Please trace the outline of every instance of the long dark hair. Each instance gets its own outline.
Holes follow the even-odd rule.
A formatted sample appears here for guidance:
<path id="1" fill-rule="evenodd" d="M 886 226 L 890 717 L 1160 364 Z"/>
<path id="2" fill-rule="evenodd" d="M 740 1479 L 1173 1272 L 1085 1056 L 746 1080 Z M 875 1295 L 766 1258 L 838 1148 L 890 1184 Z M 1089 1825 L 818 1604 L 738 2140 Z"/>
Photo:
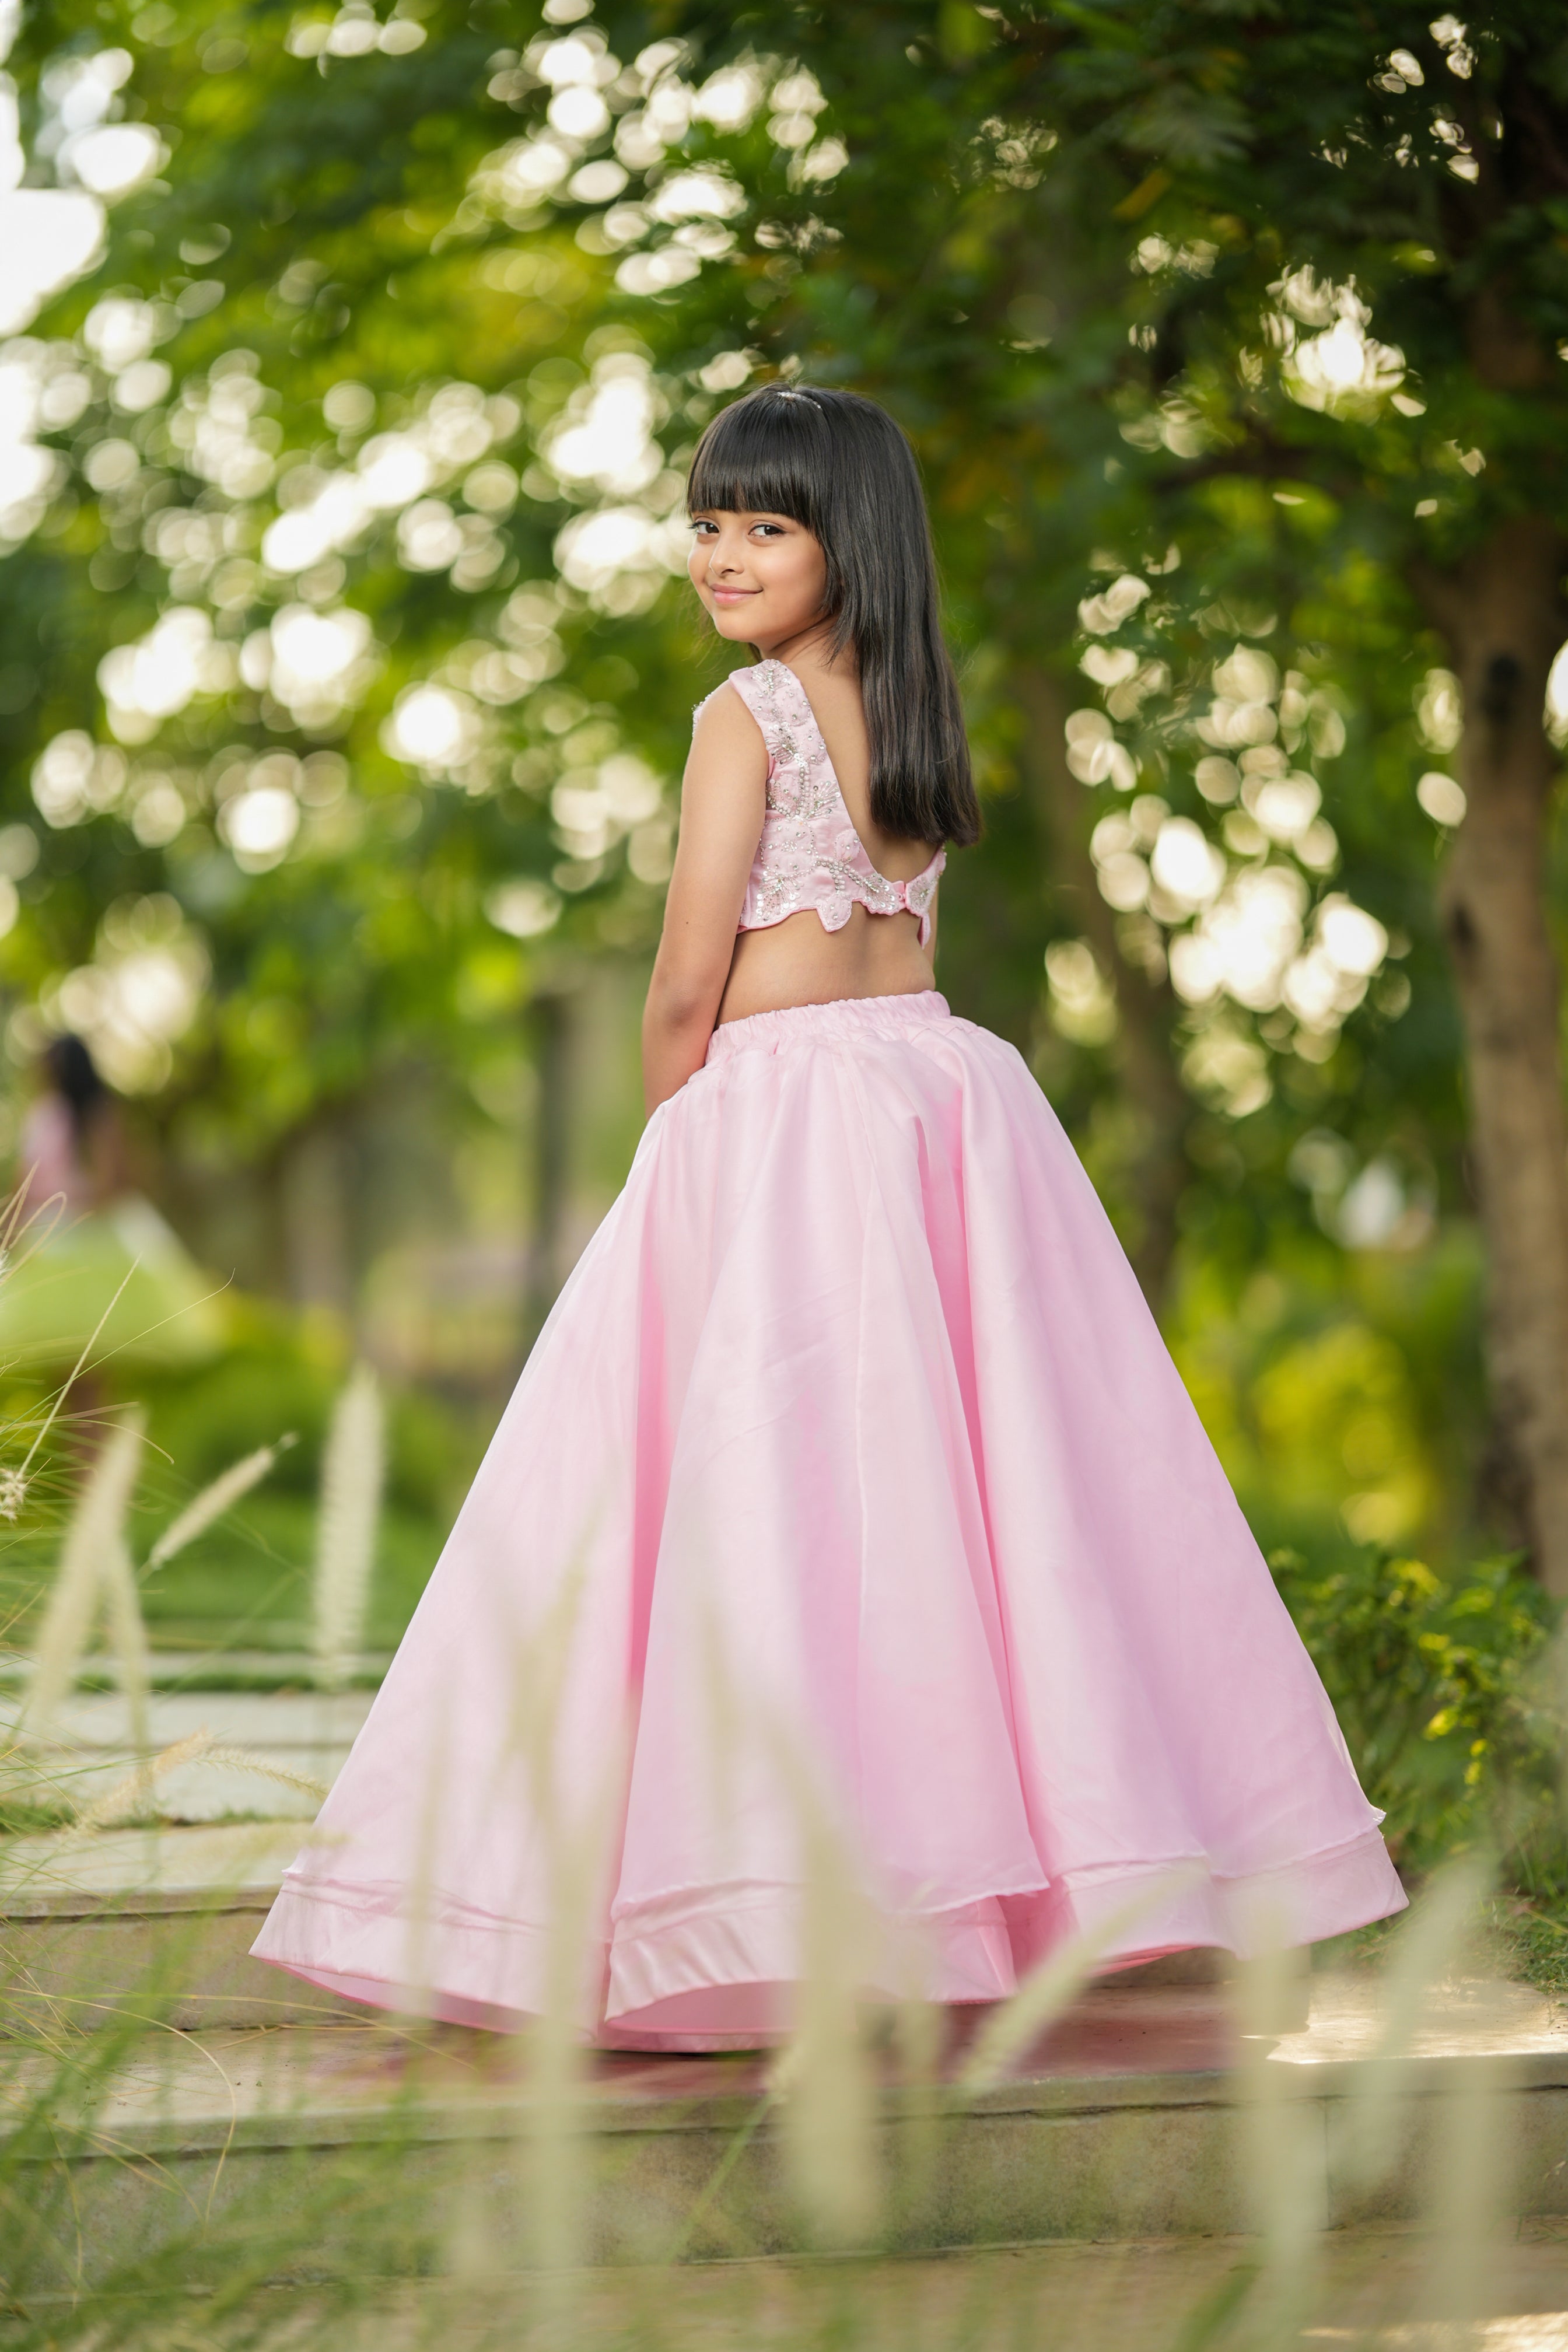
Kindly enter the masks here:
<path id="1" fill-rule="evenodd" d="M 766 385 L 733 403 L 709 424 L 693 459 L 687 499 L 691 511 L 773 512 L 802 523 L 821 543 L 827 565 L 826 612 L 834 622 L 833 656 L 852 647 L 858 663 L 870 747 L 869 805 L 877 826 L 897 838 L 967 845 L 979 837 L 980 819 L 956 679 L 940 624 L 937 575 L 927 513 L 912 449 L 897 423 L 875 403 L 853 394 L 813 386 Z"/>
<path id="2" fill-rule="evenodd" d="M 85 1148 L 92 1129 L 110 1099 L 109 1089 L 98 1071 L 88 1045 L 80 1037 L 68 1032 L 50 1042 L 44 1053 L 44 1062 L 52 1086 L 66 1103 L 70 1115 L 73 1135 L 79 1150 Z"/>

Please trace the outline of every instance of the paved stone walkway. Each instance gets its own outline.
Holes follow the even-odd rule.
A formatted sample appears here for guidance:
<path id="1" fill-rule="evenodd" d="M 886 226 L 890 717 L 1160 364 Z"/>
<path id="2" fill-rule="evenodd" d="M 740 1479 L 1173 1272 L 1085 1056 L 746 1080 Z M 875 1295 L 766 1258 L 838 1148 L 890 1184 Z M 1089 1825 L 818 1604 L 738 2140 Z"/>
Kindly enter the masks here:
<path id="1" fill-rule="evenodd" d="M 591 2274 L 568 2282 L 559 2314 L 541 2311 L 538 2292 L 514 2281 L 490 2285 L 451 2279 L 373 2292 L 363 2309 L 326 2313 L 303 2292 L 285 2301 L 279 2352 L 316 2352 L 325 2323 L 335 2352 L 523 2352 L 567 2341 L 575 2352 L 828 2352 L 852 2344 L 855 2352 L 1174 2352 L 1186 2344 L 1228 2347 L 1246 2339 L 1245 2330 L 1188 2331 L 1193 2315 L 1257 2262 L 1255 2241 L 1221 2237 L 1118 2244 L 1048 2245 L 868 2263 L 752 2262 Z M 1421 2313 L 1433 2248 L 1425 2232 L 1395 2229 L 1339 2232 L 1321 2242 L 1307 2316 L 1298 2332 L 1273 2339 L 1283 2352 L 1450 2352 L 1461 2339 L 1468 2352 L 1568 2352 L 1568 2223 L 1531 2224 L 1499 2247 L 1480 2326 L 1465 2340 Z"/>
<path id="2" fill-rule="evenodd" d="M 310 1820 L 318 1809 L 321 1790 L 335 1778 L 373 1702 L 372 1691 L 311 1692 L 197 1691 L 155 1688 L 150 1701 L 150 1732 L 154 1757 L 205 1737 L 217 1754 L 197 1753 L 157 1771 L 155 1806 L 163 1818 L 179 1822 L 218 1822 L 232 1816 Z M 140 1759 L 131 1746 L 127 1703 L 119 1692 L 77 1692 L 63 1705 L 36 1760 L 42 1790 L 53 1784 L 79 1806 L 98 1802 L 136 1770 Z M 12 1730 L 21 1712 L 21 1692 L 0 1693 L 0 1737 Z"/>

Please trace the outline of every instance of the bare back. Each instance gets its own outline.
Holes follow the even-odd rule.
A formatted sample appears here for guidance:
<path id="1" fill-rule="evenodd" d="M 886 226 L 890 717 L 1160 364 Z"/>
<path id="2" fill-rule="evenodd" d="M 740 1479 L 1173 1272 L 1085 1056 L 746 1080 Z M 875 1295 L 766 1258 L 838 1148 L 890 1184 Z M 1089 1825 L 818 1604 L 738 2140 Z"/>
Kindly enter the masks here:
<path id="1" fill-rule="evenodd" d="M 731 673 L 727 687 L 740 695 L 760 727 L 768 758 L 764 821 L 741 914 L 731 965 L 717 1019 L 719 1024 L 795 1004 L 925 992 L 932 986 L 931 901 L 943 860 L 927 845 L 889 835 L 872 820 L 868 783 L 869 751 L 859 688 L 852 670 L 822 663 L 811 667 L 812 686 L 831 714 L 832 740 L 800 668 L 769 658 L 753 668 Z"/>
<path id="2" fill-rule="evenodd" d="M 646 1089 L 651 1108 L 696 1067 L 714 1027 L 760 1013 L 849 999 L 921 994 L 933 989 L 934 894 L 945 855 L 940 846 L 889 836 L 871 820 L 868 737 L 858 677 L 794 647 L 790 664 L 769 655 L 752 669 L 736 671 L 700 710 L 683 785 L 680 835 L 644 1026 Z"/>

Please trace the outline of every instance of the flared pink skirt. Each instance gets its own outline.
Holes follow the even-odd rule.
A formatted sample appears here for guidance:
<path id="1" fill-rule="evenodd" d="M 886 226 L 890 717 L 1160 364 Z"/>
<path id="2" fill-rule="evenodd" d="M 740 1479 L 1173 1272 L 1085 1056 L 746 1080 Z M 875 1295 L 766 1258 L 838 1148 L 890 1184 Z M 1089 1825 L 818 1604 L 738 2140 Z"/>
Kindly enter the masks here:
<path id="1" fill-rule="evenodd" d="M 1328 1703 L 1083 1169 L 1019 1055 L 929 993 L 790 1009 L 721 1027 L 700 1073 L 650 1119 L 626 1187 L 571 1277 L 531 1356 L 374 1708 L 254 1948 L 259 1957 L 364 2000 L 505 2028 L 568 2000 L 586 2033 L 612 2046 L 694 2048 L 752 2044 L 782 2032 L 812 1951 L 858 1906 L 858 1969 L 868 1994 L 988 2002 L 1062 1937 L 1092 1932 L 1108 1964 L 1185 1948 L 1316 1941 L 1400 1908 L 1405 1898 Z"/>

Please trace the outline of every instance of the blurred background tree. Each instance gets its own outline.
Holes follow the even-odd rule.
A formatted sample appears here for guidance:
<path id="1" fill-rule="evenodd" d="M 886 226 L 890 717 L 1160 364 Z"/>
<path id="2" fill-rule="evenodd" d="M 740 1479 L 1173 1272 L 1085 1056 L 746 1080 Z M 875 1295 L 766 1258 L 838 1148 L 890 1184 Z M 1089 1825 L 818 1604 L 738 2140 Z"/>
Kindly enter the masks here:
<path id="1" fill-rule="evenodd" d="M 926 469 L 985 797 L 988 835 L 949 880 L 940 977 L 951 999 L 1028 1055 L 1105 1196 L 1261 1536 L 1331 1561 L 1360 1545 L 1526 1544 L 1555 1590 L 1568 1581 L 1568 1286 L 1551 793 L 1568 702 L 1560 644 L 1568 57 L 1522 5 L 1458 19 L 1325 5 L 1304 24 L 1254 7 L 587 5 L 81 4 L 26 12 L 11 49 L 0 258 L 1 982 L 16 1082 L 51 1034 L 79 1029 L 137 1109 L 153 1192 L 199 1257 L 266 1307 L 244 1308 L 222 1442 L 270 1436 L 258 1368 L 364 1349 L 409 1392 L 457 1410 L 447 1480 L 421 1472 L 429 1545 L 521 1351 L 636 1144 L 635 1008 L 657 931 L 689 708 L 727 667 L 683 601 L 683 465 L 706 419 L 742 386 L 781 371 L 858 386 L 900 416 Z"/>

